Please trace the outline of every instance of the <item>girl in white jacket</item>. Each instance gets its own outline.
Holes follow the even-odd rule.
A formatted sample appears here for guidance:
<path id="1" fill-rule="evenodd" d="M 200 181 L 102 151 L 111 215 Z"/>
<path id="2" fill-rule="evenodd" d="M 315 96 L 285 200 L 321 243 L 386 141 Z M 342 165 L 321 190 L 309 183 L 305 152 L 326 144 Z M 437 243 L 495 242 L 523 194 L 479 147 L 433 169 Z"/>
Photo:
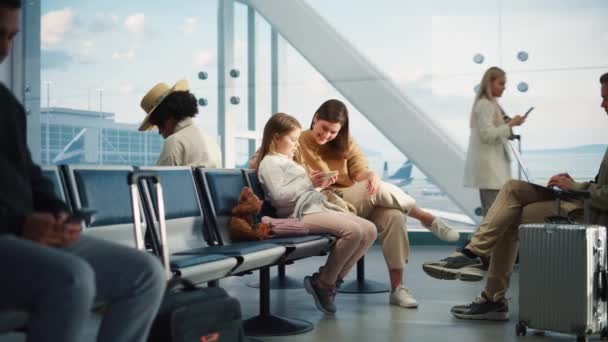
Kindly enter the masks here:
<path id="1" fill-rule="evenodd" d="M 464 186 L 479 189 L 483 215 L 488 211 L 503 184 L 511 178 L 510 154 L 507 140 L 512 134 L 511 128 L 523 124 L 525 120 L 523 116 L 517 115 L 511 119 L 506 116 L 497 102 L 497 98 L 501 97 L 505 89 L 506 75 L 504 71 L 497 67 L 491 67 L 484 74 L 471 112 L 470 123 L 471 130 L 464 175 Z"/>
<path id="2" fill-rule="evenodd" d="M 326 201 L 324 195 L 315 189 L 327 187 L 335 182 L 336 177 L 309 177 L 305 169 L 293 160 L 293 156 L 297 149 L 301 126 L 296 119 L 286 114 L 279 113 L 272 116 L 265 125 L 262 144 L 260 150 L 257 174 L 265 193 L 266 198 L 276 208 L 278 217 L 294 217 L 302 220 L 305 227 L 313 234 L 332 234 L 337 240 L 324 265 L 318 272 L 304 278 L 305 289 L 314 297 L 317 308 L 326 314 L 334 314 L 336 310 L 334 300 L 336 292 L 336 284 L 341 282 L 353 266 L 366 252 L 376 239 L 377 231 L 373 223 L 348 212 Z"/>

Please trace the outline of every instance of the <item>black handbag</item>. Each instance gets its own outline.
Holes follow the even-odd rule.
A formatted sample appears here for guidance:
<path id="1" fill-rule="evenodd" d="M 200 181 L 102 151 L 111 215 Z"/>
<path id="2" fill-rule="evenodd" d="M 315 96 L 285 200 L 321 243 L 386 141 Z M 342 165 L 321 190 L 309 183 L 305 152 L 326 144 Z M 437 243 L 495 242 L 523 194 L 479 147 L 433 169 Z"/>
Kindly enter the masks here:
<path id="1" fill-rule="evenodd" d="M 236 342 L 244 340 L 244 334 L 242 325 L 240 305 L 237 299 L 229 296 L 224 289 L 217 287 L 200 288 L 184 278 L 173 278 L 168 285 L 166 294 L 158 314 L 152 326 L 148 340 L 150 342 Z"/>

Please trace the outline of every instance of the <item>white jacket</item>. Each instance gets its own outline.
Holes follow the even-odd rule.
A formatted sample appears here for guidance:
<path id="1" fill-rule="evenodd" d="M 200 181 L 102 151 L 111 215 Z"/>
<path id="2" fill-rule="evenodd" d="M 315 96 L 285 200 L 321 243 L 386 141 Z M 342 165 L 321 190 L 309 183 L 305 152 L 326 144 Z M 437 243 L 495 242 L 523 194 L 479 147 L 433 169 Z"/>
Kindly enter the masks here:
<path id="1" fill-rule="evenodd" d="M 199 130 L 191 118 L 186 118 L 177 123 L 175 128 L 175 132 L 166 138 L 162 151 L 156 165 L 163 166 L 187 166 L 213 168 L 220 168 L 222 159 L 220 149 L 217 143 L 211 138 Z"/>
<path id="2" fill-rule="evenodd" d="M 500 189 L 504 183 L 511 178 L 511 174 L 510 157 L 508 143 L 508 138 L 512 133 L 510 127 L 504 122 L 500 108 L 496 102 L 483 98 L 475 103 L 471 116 L 471 130 L 467 155 L 465 165 L 464 182 L 464 186 L 481 189 Z"/>
<path id="3" fill-rule="evenodd" d="M 265 193 L 266 198 L 276 210 L 278 217 L 293 217 L 300 218 L 304 215 L 333 210 L 338 211 L 343 211 L 343 209 L 326 201 L 324 196 L 321 192 L 316 191 L 305 169 L 291 159 L 284 155 L 280 154 L 266 155 L 260 163 L 258 168 L 257 175 L 261 185 Z"/>

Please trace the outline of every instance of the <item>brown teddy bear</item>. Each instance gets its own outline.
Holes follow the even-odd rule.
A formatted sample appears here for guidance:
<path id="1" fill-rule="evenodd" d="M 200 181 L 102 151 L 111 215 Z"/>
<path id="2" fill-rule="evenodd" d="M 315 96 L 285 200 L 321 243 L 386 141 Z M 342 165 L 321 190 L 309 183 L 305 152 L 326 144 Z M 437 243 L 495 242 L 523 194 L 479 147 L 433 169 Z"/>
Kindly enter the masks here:
<path id="1" fill-rule="evenodd" d="M 268 223 L 263 223 L 261 222 L 254 225 L 254 216 L 260 212 L 263 202 L 263 201 L 258 198 L 249 187 L 244 187 L 239 196 L 237 204 L 232 210 L 232 216 L 229 223 L 229 231 L 231 240 L 236 241 L 251 241 L 268 239 L 270 232 L 270 227 Z"/>

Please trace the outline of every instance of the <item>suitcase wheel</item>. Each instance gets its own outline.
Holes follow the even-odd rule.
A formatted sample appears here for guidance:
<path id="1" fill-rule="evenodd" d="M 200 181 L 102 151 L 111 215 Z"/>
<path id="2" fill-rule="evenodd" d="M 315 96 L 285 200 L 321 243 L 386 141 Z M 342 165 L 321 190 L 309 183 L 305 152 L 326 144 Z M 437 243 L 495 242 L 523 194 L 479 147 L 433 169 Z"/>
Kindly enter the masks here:
<path id="1" fill-rule="evenodd" d="M 603 340 L 608 339 L 608 327 L 605 327 L 601 329 L 600 335 L 600 339 Z"/>
<path id="2" fill-rule="evenodd" d="M 515 329 L 516 327 L 516 335 L 519 336 L 525 336 L 527 332 L 527 328 L 525 324 L 525 323 L 520 321 L 520 322 L 517 323 Z"/>

